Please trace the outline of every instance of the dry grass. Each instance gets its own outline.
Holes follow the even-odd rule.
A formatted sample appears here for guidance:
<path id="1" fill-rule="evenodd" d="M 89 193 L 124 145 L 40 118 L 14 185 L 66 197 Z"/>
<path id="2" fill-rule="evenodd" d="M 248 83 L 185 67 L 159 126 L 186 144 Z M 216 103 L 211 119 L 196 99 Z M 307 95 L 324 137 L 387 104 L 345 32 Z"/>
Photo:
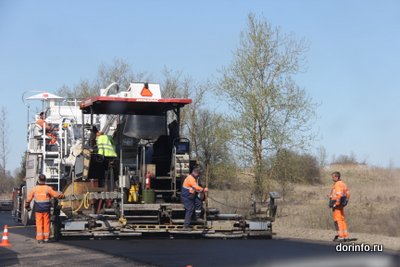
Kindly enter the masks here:
<path id="1" fill-rule="evenodd" d="M 398 223 L 400 219 L 400 197 L 399 193 L 400 185 L 400 170 L 369 167 L 365 165 L 333 165 L 322 170 L 322 184 L 316 185 L 290 185 L 285 200 L 280 201 L 278 211 L 278 217 L 276 222 L 280 227 L 329 230 L 333 230 L 333 224 L 331 211 L 328 207 L 328 197 L 332 183 L 330 173 L 337 170 L 341 172 L 343 179 L 350 189 L 351 197 L 349 205 L 345 209 L 350 233 L 354 232 L 389 236 L 400 237 L 400 228 Z M 233 212 L 246 213 L 245 208 L 250 206 L 250 192 L 246 190 L 214 190 L 209 193 L 215 199 L 230 206 L 228 207 L 210 200 L 210 206 L 219 208 L 224 212 Z M 281 191 L 280 185 L 271 185 Z M 240 207 L 240 209 L 235 209 L 231 207 Z"/>
<path id="2" fill-rule="evenodd" d="M 251 194 L 250 190 L 243 190 L 239 191 L 231 190 L 212 190 L 209 195 L 210 196 L 209 201 L 209 207 L 216 208 L 223 213 L 237 213 L 241 214 L 246 215 L 250 212 L 252 203 L 251 198 Z"/>
<path id="3" fill-rule="evenodd" d="M 12 198 L 12 197 L 11 193 L 0 193 L 0 200 L 11 200 Z"/>
<path id="4" fill-rule="evenodd" d="M 377 168 L 370 168 L 364 165 L 353 165 L 351 166 L 331 166 L 323 170 L 323 178 L 324 184 L 316 186 L 296 186 L 289 196 L 287 200 L 283 202 L 280 211 L 280 223 L 290 226 L 298 226 L 317 229 L 332 229 L 332 224 L 331 211 L 327 208 L 328 200 L 327 195 L 329 194 L 331 185 L 330 174 L 332 171 L 339 170 L 342 174 L 342 178 L 347 184 L 350 190 L 351 196 L 350 202 L 345 211 L 350 231 L 356 232 L 400 237 L 400 230 L 397 223 L 400 219 L 400 208 L 398 204 L 400 200 L 398 193 L 400 186 L 400 171 Z"/>

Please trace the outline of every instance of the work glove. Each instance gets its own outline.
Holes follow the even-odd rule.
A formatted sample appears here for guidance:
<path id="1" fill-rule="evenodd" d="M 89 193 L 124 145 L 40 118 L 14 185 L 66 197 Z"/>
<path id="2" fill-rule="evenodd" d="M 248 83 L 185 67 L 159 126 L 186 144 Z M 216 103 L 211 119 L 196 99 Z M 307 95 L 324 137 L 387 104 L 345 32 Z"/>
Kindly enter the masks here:
<path id="1" fill-rule="evenodd" d="M 335 204 L 336 201 L 334 200 L 329 200 L 329 208 L 334 208 Z"/>
<path id="2" fill-rule="evenodd" d="M 28 212 L 31 211 L 31 208 L 29 203 L 26 203 L 25 206 L 25 208 Z"/>
<path id="3" fill-rule="evenodd" d="M 208 188 L 206 186 L 203 190 L 203 192 L 208 192 Z"/>

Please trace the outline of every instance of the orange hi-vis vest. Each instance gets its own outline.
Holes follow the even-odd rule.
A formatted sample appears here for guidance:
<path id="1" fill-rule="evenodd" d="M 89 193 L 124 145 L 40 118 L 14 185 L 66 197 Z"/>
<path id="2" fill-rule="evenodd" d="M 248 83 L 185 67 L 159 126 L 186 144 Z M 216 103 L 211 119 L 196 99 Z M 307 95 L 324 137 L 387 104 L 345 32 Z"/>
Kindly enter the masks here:
<path id="1" fill-rule="evenodd" d="M 204 189 L 200 186 L 198 184 L 195 178 L 191 175 L 190 175 L 185 178 L 185 179 L 182 186 L 183 188 L 184 189 L 188 189 L 191 194 L 195 194 L 195 192 L 202 192 L 203 190 Z"/>
<path id="2" fill-rule="evenodd" d="M 43 127 L 45 123 L 46 122 L 42 119 L 38 119 L 36 122 L 39 126 L 43 128 Z"/>
<path id="3" fill-rule="evenodd" d="M 49 186 L 44 184 L 42 184 L 34 187 L 29 194 L 26 202 L 29 204 L 32 200 L 33 198 L 35 205 L 34 203 L 34 208 L 35 212 L 49 212 L 50 210 L 51 205 L 50 201 L 52 197 L 56 198 L 59 197 L 59 193 L 58 193 Z"/>
<path id="4" fill-rule="evenodd" d="M 341 199 L 344 197 L 346 197 L 348 201 L 350 194 L 347 186 L 343 181 L 339 180 L 333 184 L 332 187 L 330 195 L 330 199 L 334 201 L 335 201 L 335 205 L 338 206 L 344 203 L 341 203 Z"/>
<path id="5" fill-rule="evenodd" d="M 51 130 L 52 128 L 46 121 L 42 119 L 38 119 L 36 122 L 37 126 L 38 124 L 43 130 L 44 126 L 47 130 Z"/>

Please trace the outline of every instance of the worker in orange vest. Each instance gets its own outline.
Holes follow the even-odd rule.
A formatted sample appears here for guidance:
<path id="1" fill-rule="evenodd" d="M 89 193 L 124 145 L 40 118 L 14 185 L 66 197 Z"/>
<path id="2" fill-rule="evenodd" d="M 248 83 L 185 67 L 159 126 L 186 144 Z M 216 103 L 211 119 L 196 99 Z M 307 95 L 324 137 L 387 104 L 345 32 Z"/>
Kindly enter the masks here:
<path id="1" fill-rule="evenodd" d="M 200 175 L 200 168 L 197 167 L 192 170 L 191 174 L 186 177 L 182 185 L 181 200 L 184 206 L 185 210 L 184 230 L 189 230 L 191 221 L 195 210 L 202 210 L 202 200 L 196 196 L 196 193 L 203 192 L 207 192 L 209 188 L 203 188 L 199 186 L 197 180 Z M 196 217 L 199 216 L 196 212 Z"/>
<path id="2" fill-rule="evenodd" d="M 347 204 L 350 196 L 349 191 L 346 184 L 341 180 L 341 176 L 340 172 L 332 172 L 331 176 L 334 183 L 333 183 L 330 195 L 329 207 L 333 209 L 333 218 L 334 222 L 338 235 L 335 236 L 334 241 L 344 242 L 348 240 L 348 233 L 346 221 L 345 222 L 344 208 Z"/>
<path id="3" fill-rule="evenodd" d="M 43 112 L 40 113 L 40 117 L 36 122 L 36 124 L 40 126 L 41 128 L 42 129 L 46 131 L 46 135 L 51 138 L 50 139 L 49 144 L 53 145 L 57 143 L 57 137 L 55 133 L 52 132 L 58 129 L 53 127 L 48 123 L 46 121 L 46 114 Z"/>
<path id="4" fill-rule="evenodd" d="M 38 181 L 38 185 L 33 188 L 30 192 L 26 201 L 25 208 L 30 212 L 30 202 L 34 199 L 34 206 L 36 225 L 36 231 L 37 233 L 36 238 L 38 241 L 38 243 L 48 242 L 50 233 L 50 211 L 51 205 L 50 201 L 52 197 L 57 198 L 63 198 L 64 194 L 60 194 L 55 191 L 49 186 L 45 184 L 46 180 L 46 176 L 44 174 L 40 174 Z"/>

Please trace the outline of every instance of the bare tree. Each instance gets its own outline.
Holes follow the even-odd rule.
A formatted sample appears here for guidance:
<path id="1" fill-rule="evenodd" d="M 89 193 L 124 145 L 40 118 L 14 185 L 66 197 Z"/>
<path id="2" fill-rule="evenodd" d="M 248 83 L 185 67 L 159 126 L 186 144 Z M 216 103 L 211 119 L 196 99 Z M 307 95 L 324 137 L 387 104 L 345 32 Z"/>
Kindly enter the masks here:
<path id="1" fill-rule="evenodd" d="M 5 107 L 2 107 L 0 111 L 0 186 L 0 193 L 10 193 L 14 185 L 14 180 L 11 174 L 7 169 L 7 158 L 10 151 L 10 148 L 8 144 L 9 138 L 9 124 L 7 115 L 7 111 Z"/>
<path id="2" fill-rule="evenodd" d="M 161 86 L 162 92 L 162 97 L 167 98 L 189 98 L 193 85 L 193 80 L 189 77 L 182 77 L 182 72 L 178 71 L 173 71 L 167 68 L 164 68 L 163 73 L 164 79 Z M 180 126 L 180 130 L 181 134 L 186 128 L 188 115 L 188 108 L 186 107 L 181 110 L 180 118 L 181 116 Z M 173 120 L 170 117 L 169 120 Z"/>
<path id="3" fill-rule="evenodd" d="M 248 17 L 248 27 L 241 35 L 240 44 L 234 55 L 233 61 L 227 68 L 223 69 L 223 74 L 218 84 L 218 90 L 230 105 L 233 114 L 231 118 L 234 123 L 234 134 L 237 138 L 238 143 L 243 147 L 253 168 L 255 179 L 255 194 L 259 197 L 263 197 L 265 184 L 269 179 L 264 176 L 266 172 L 263 166 L 263 160 L 266 156 L 271 155 L 284 148 L 298 148 L 306 146 L 312 137 L 311 128 L 311 121 L 314 116 L 314 105 L 305 91 L 298 86 L 294 80 L 294 75 L 301 71 L 304 53 L 306 49 L 305 41 L 296 41 L 291 35 L 283 34 L 279 28 L 272 27 L 268 22 L 258 19 L 251 13 Z"/>
<path id="4" fill-rule="evenodd" d="M 165 78 L 163 84 L 163 97 L 169 97 L 173 98 L 177 97 L 192 98 L 192 104 L 184 108 L 181 113 L 181 133 L 188 136 L 191 141 L 192 153 L 196 161 L 204 167 L 206 176 L 213 176 L 214 167 L 220 164 L 225 164 L 229 159 L 229 148 L 228 144 L 232 137 L 229 125 L 225 118 L 221 115 L 211 111 L 205 107 L 204 102 L 207 91 L 210 87 L 210 83 L 196 83 L 189 77 L 183 77 L 182 72 L 165 69 L 163 73 Z"/>
<path id="5" fill-rule="evenodd" d="M 114 82 L 118 83 L 121 88 L 124 89 L 128 88 L 130 83 L 136 81 L 140 81 L 143 79 L 149 79 L 144 73 L 134 73 L 131 66 L 123 59 L 116 58 L 111 65 L 101 64 L 98 68 L 97 75 L 93 82 L 87 79 L 83 79 L 76 85 L 71 88 L 65 85 L 60 88 L 57 93 L 62 96 L 66 97 L 75 98 L 84 98 L 96 95 L 98 95 L 101 88 L 106 88 L 110 83 Z"/>
<path id="6" fill-rule="evenodd" d="M 320 145 L 317 149 L 316 154 L 317 152 L 317 158 L 319 163 L 319 167 L 322 168 L 324 168 L 327 164 L 327 160 L 328 156 L 325 147 L 321 146 Z"/>
<path id="7" fill-rule="evenodd" d="M 98 69 L 97 78 L 94 84 L 99 88 L 103 88 L 107 87 L 110 83 L 116 82 L 121 87 L 125 89 L 129 87 L 130 83 L 136 81 L 142 81 L 149 78 L 145 73 L 133 73 L 132 66 L 123 59 L 119 58 L 116 58 L 111 65 L 101 64 Z"/>
<path id="8" fill-rule="evenodd" d="M 193 81 L 190 77 L 182 77 L 183 75 L 181 71 L 174 71 L 165 67 L 162 73 L 164 77 L 164 79 L 162 83 L 162 93 L 163 97 L 168 98 L 185 98 L 189 97 L 189 95 Z"/>
<path id="9" fill-rule="evenodd" d="M 59 95 L 64 97 L 73 98 L 84 98 L 99 94 L 99 89 L 101 89 L 97 87 L 87 79 L 82 79 L 79 83 L 75 85 L 72 89 L 65 85 L 60 88 L 57 93 Z"/>
<path id="10" fill-rule="evenodd" d="M 196 86 L 191 94 L 192 104 L 188 106 L 186 112 L 185 116 L 186 121 L 185 124 L 186 128 L 185 129 L 192 142 L 192 151 L 194 154 L 197 161 L 200 162 L 205 158 L 202 158 L 200 154 L 202 149 L 201 147 L 200 136 L 199 131 L 204 128 L 201 127 L 206 126 L 202 123 L 210 123 L 204 121 L 200 121 L 201 116 L 200 113 L 205 112 L 203 109 L 203 105 L 205 90 L 205 86 Z"/>
<path id="11" fill-rule="evenodd" d="M 16 172 L 14 176 L 15 178 L 15 185 L 18 186 L 22 184 L 25 180 L 26 176 L 26 154 L 25 152 L 21 158 L 20 165 L 20 166 L 17 170 L 16 168 Z"/>
<path id="12" fill-rule="evenodd" d="M 10 151 L 9 149 L 8 142 L 8 133 L 9 125 L 7 117 L 7 111 L 5 107 L 2 107 L 0 113 L 0 148 L 1 166 L 2 176 L 6 178 L 7 170 L 7 156 Z"/>
<path id="13" fill-rule="evenodd" d="M 206 109 L 198 109 L 196 116 L 190 121 L 194 121 L 194 128 L 190 129 L 192 134 L 191 139 L 197 144 L 196 153 L 197 158 L 203 165 L 206 172 L 206 176 L 213 175 L 215 166 L 228 163 L 230 158 L 230 149 L 228 145 L 232 138 L 232 136 L 229 124 L 222 115 L 218 114 Z"/>

